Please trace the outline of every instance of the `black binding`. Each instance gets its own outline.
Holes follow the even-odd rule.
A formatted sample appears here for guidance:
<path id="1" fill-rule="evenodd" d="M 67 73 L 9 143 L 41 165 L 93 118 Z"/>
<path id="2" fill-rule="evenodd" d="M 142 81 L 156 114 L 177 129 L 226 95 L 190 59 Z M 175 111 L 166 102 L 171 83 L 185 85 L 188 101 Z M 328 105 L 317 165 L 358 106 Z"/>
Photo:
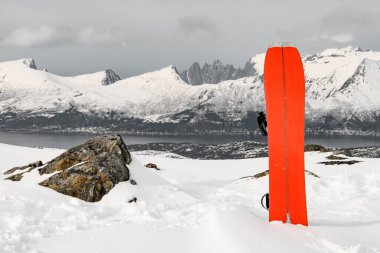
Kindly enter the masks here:
<path id="1" fill-rule="evenodd" d="M 261 199 L 261 203 L 262 207 L 266 209 L 267 210 L 269 210 L 269 193 L 267 193 L 263 195 Z M 264 199 L 265 197 L 265 207 L 263 201 Z"/>
<path id="2" fill-rule="evenodd" d="M 267 136 L 268 135 L 267 126 L 267 122 L 265 114 L 263 112 L 259 112 L 259 117 L 258 115 L 257 120 L 259 127 L 259 128 L 263 136 Z"/>

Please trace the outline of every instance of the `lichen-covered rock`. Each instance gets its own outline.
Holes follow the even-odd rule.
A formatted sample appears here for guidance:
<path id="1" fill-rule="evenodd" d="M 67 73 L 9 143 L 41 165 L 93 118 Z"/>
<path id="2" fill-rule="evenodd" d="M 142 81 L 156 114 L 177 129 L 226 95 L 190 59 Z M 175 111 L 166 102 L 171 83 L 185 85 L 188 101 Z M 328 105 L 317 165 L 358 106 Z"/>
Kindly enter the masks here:
<path id="1" fill-rule="evenodd" d="M 145 167 L 150 168 L 157 169 L 155 170 L 160 170 L 156 164 L 152 163 L 149 163 L 145 165 Z"/>
<path id="2" fill-rule="evenodd" d="M 27 165 L 18 167 L 14 167 L 4 172 L 3 174 L 7 175 L 10 174 L 14 173 L 17 170 L 24 170 L 28 168 L 35 168 L 39 167 L 43 165 L 42 161 L 38 160 L 40 161 L 37 161 L 33 163 L 31 163 Z"/>
<path id="3" fill-rule="evenodd" d="M 121 136 L 117 135 L 106 135 L 93 138 L 83 144 L 70 149 L 46 164 L 43 168 L 39 169 L 40 174 L 47 174 L 59 171 L 61 172 L 52 176 L 46 180 L 40 183 L 40 185 L 53 189 L 61 193 L 75 197 L 90 202 L 98 201 L 106 194 L 119 182 L 129 180 L 129 170 L 127 166 L 131 161 L 131 156 Z"/>
<path id="4" fill-rule="evenodd" d="M 14 167 L 8 170 L 3 173 L 5 175 L 13 174 L 14 175 L 12 175 L 8 177 L 4 179 L 6 180 L 19 181 L 23 178 L 23 174 L 26 173 L 28 173 L 34 169 L 39 167 L 43 165 L 42 160 L 41 162 L 40 160 L 33 163 L 30 163 L 24 166 Z M 22 171 L 22 172 L 14 174 L 15 172 L 18 171 Z"/>
<path id="5" fill-rule="evenodd" d="M 327 152 L 332 150 L 330 149 L 329 149 L 320 145 L 316 144 L 307 144 L 306 146 L 305 144 L 304 151 L 307 152 L 314 151 Z"/>
<path id="6" fill-rule="evenodd" d="M 20 181 L 22 178 L 24 173 L 18 173 L 9 177 L 5 178 L 5 180 L 18 181 Z"/>

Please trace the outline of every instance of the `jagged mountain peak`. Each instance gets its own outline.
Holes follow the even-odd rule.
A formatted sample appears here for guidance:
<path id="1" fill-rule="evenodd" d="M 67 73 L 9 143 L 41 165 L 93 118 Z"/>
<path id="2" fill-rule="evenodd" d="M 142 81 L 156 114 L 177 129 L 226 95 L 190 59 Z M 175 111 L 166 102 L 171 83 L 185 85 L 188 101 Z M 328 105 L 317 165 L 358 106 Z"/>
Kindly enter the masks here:
<path id="1" fill-rule="evenodd" d="M 204 63 L 202 68 L 198 62 L 191 64 L 189 68 L 181 73 L 180 74 L 181 79 L 187 83 L 191 85 L 212 84 L 216 84 L 228 80 L 235 80 L 244 77 L 251 76 L 255 72 L 253 69 L 253 64 L 249 61 L 246 63 L 243 69 L 239 68 L 235 68 L 233 64 L 223 65 L 222 60 L 216 59 L 218 60 L 214 60 L 212 64 Z"/>

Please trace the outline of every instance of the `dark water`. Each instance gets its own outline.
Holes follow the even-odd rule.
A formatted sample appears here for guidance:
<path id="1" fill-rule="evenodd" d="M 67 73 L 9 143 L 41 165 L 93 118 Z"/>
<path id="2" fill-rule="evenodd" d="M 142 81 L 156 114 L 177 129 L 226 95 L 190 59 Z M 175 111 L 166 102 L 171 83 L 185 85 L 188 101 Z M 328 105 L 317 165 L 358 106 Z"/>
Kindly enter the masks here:
<path id="1" fill-rule="evenodd" d="M 0 143 L 4 143 L 23 146 L 36 147 L 68 148 L 83 143 L 95 135 L 83 134 L 70 134 L 22 133 L 0 132 Z M 122 135 L 127 145 L 134 144 L 141 144 L 162 142 L 183 143 L 185 142 L 203 144 L 221 144 L 230 142 L 251 140 L 252 141 L 266 142 L 266 138 L 262 136 L 255 136 L 251 137 L 245 136 L 194 136 L 190 137 L 176 136 L 134 136 Z M 366 136 L 320 136 L 322 135 L 312 136 L 305 136 L 305 142 L 308 143 L 318 144 L 329 147 L 345 147 L 380 146 L 380 137 Z"/>

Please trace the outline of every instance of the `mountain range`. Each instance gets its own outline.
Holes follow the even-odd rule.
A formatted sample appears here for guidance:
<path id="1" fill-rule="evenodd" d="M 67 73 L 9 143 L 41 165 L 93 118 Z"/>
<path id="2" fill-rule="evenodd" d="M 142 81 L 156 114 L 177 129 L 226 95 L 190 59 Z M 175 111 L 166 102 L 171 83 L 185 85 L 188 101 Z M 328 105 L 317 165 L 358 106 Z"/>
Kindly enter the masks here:
<path id="1" fill-rule="evenodd" d="M 68 77 L 63 77 L 37 68 L 35 61 L 31 59 L 24 59 L 0 63 L 0 129 L 7 130 L 54 131 L 99 131 L 189 133 L 221 132 L 228 133 L 244 133 L 257 130 L 256 121 L 257 112 L 265 110 L 265 100 L 263 86 L 263 67 L 265 54 L 259 54 L 249 59 L 242 70 L 231 65 L 224 65 L 218 60 L 211 64 L 203 64 L 202 69 L 198 63 L 192 64 L 189 69 L 179 73 L 173 65 L 159 70 L 128 78 L 122 79 L 110 69 L 90 74 Z M 316 133 L 334 132 L 354 134 L 378 134 L 380 129 L 380 52 L 350 47 L 330 49 L 314 54 L 302 55 L 306 82 L 306 131 Z"/>

